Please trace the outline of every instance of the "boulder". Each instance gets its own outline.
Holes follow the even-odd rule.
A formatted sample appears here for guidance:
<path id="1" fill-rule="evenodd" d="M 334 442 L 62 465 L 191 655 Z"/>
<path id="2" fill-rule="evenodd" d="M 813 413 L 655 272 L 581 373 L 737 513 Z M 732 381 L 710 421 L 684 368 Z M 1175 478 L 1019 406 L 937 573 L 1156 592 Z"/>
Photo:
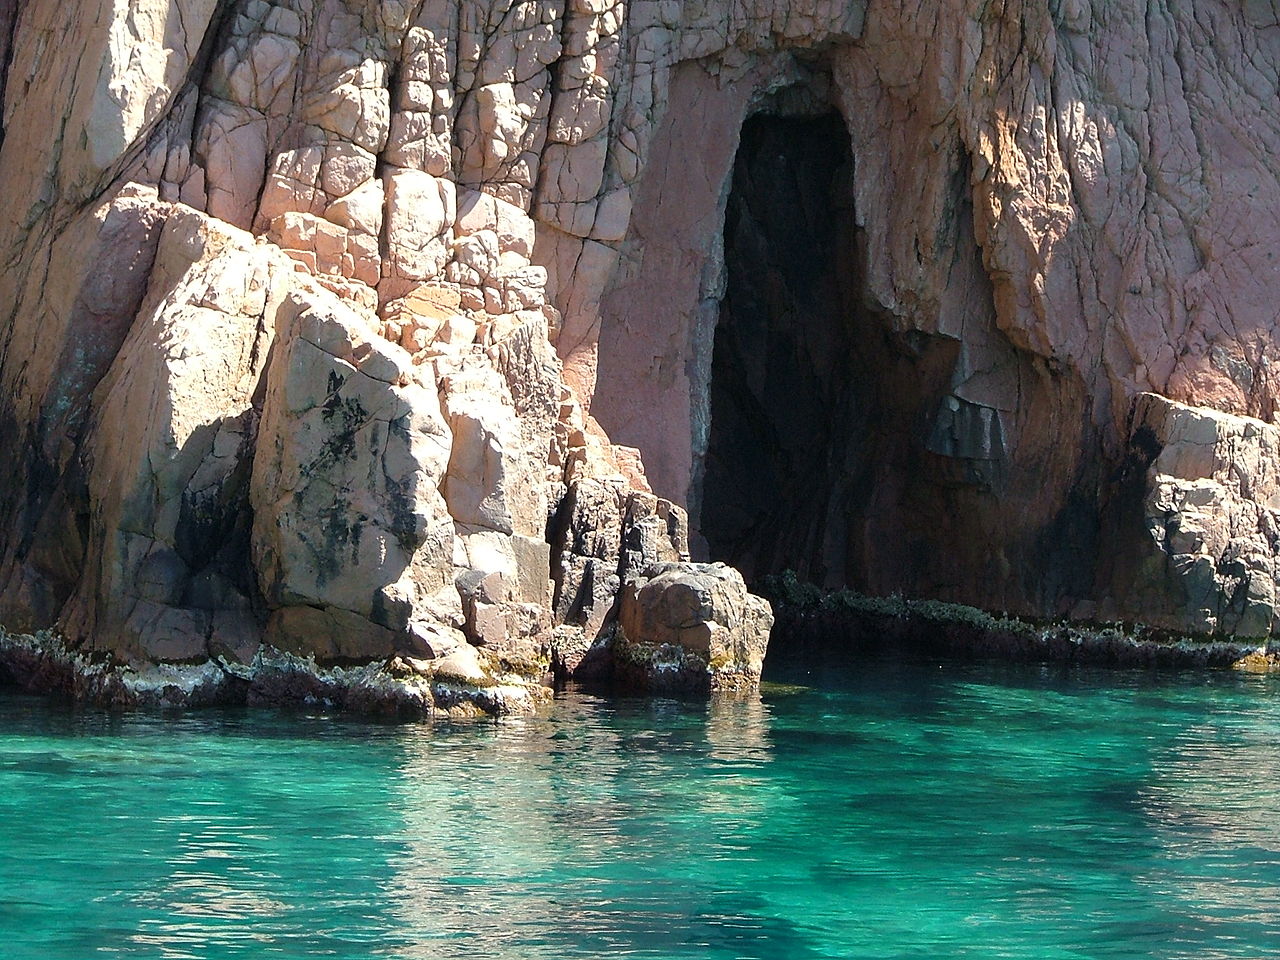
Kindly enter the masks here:
<path id="1" fill-rule="evenodd" d="M 615 682 L 624 687 L 648 692 L 692 694 L 749 688 L 759 682 L 774 617 L 768 601 L 749 593 L 739 572 L 723 564 L 668 563 L 651 566 L 642 577 L 629 581 L 622 590 L 617 626 L 610 646 Z"/>

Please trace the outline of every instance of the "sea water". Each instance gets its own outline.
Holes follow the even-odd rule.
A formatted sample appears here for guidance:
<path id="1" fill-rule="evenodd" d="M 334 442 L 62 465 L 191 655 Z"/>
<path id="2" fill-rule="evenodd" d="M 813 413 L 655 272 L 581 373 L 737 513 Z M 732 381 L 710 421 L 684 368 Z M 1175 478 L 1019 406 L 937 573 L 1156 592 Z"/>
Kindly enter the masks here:
<path id="1" fill-rule="evenodd" d="M 9 960 L 148 958 L 699 958 L 1197 958 L 1280 956 L 1280 679 L 1237 674 L 1155 674 L 1028 665 L 883 662 L 830 670 L 796 667 L 760 696 L 703 704 L 658 700 L 610 700 L 569 691 L 537 718 L 497 722 L 378 724 L 317 712 L 226 711 L 109 714 L 0 690 L 0 956 Z"/>

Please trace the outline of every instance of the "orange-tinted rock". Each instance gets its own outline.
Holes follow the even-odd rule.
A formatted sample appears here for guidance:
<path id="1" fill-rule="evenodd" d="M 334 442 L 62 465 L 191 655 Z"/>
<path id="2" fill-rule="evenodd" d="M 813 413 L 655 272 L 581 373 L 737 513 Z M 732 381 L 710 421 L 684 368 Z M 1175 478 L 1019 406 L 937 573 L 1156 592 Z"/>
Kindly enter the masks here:
<path id="1" fill-rule="evenodd" d="M 1157 17 L 1107 3 L 968 5 L 946 0 L 903 6 L 816 1 L 404 3 L 393 0 L 170 0 L 77 6 L 30 0 L 0 7 L 0 46 L 8 44 L 0 217 L 0 431 L 14 452 L 0 468 L 0 623 L 25 630 L 58 625 L 70 642 L 147 660 L 248 659 L 265 635 L 307 653 L 303 620 L 360 621 L 364 643 L 347 648 L 327 625 L 315 653 L 337 659 L 450 647 L 454 631 L 546 661 L 557 634 L 566 664 L 612 622 L 620 588 L 642 563 L 733 547 L 750 578 L 789 564 L 823 584 L 906 592 L 1044 616 L 1138 617 L 1176 629 L 1264 635 L 1275 617 L 1270 485 L 1279 364 L 1274 208 L 1280 204 L 1277 18 L 1265 5 L 1210 0 Z M 820 191 L 781 144 L 776 163 L 741 147 L 781 142 L 743 134 L 750 118 L 831 123 L 844 152 Z M 826 251 L 786 247 L 790 205 L 795 223 L 830 230 Z M 756 530 L 733 511 L 774 497 L 776 508 Z M 740 406 L 716 412 L 726 355 Z M 815 270 L 768 293 L 789 258 Z M 753 328 L 751 311 L 765 301 L 781 309 Z M 717 330 L 739 349 L 718 355 Z"/>

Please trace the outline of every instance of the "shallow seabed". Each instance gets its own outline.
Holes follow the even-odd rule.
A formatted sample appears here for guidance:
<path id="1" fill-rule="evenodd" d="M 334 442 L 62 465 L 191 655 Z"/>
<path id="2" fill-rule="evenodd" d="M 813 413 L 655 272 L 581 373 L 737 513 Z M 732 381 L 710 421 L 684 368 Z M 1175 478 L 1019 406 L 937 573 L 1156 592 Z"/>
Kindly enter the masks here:
<path id="1" fill-rule="evenodd" d="M 864 663 L 845 670 L 793 670 L 784 678 L 808 687 L 769 687 L 761 699 L 695 705 L 664 701 L 609 701 L 570 692 L 537 719 L 500 723 L 377 725 L 332 716 L 243 711 L 120 715 L 64 709 L 5 690 L 0 695 L 0 951 L 9 960 L 85 960 L 97 957 L 549 958 L 1089 958 L 1259 958 L 1280 951 L 1280 680 L 1232 673 L 1170 675 L 1018 665 Z"/>

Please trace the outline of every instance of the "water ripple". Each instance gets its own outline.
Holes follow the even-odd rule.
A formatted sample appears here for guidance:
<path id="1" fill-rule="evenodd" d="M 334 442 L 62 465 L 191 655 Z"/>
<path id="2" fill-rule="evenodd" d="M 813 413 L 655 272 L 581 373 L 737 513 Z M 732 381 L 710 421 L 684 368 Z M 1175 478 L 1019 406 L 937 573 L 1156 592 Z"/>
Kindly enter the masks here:
<path id="1" fill-rule="evenodd" d="M 1265 678 L 1179 676 L 999 665 L 863 664 L 848 672 L 818 670 L 764 696 L 703 705 L 566 695 L 543 717 L 502 724 L 378 725 L 329 716 L 238 712 L 127 717 L 60 711 L 33 699 L 0 692 L 0 940 L 5 960 L 86 960 L 91 957 L 222 958 L 698 958 L 957 957 L 970 958 L 1259 958 L 1280 941 L 1280 685 Z"/>

